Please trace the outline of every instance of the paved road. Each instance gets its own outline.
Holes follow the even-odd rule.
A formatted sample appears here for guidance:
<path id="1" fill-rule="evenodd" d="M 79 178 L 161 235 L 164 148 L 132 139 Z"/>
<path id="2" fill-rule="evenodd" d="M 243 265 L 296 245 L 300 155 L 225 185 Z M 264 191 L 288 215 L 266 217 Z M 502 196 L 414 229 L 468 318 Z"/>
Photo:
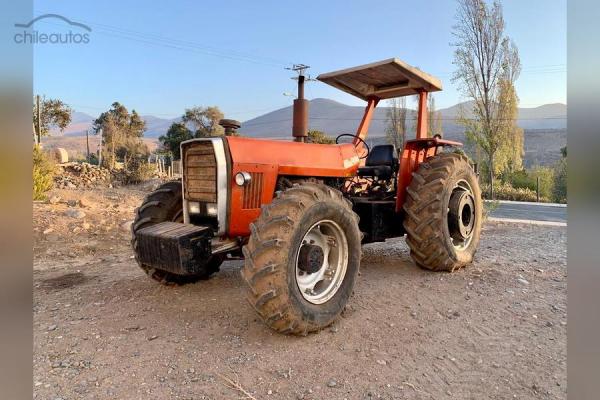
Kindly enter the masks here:
<path id="1" fill-rule="evenodd" d="M 567 207 L 556 206 L 545 204 L 510 202 L 500 202 L 495 210 L 490 213 L 491 217 L 506 219 L 516 219 L 541 221 L 560 222 L 567 223 Z"/>

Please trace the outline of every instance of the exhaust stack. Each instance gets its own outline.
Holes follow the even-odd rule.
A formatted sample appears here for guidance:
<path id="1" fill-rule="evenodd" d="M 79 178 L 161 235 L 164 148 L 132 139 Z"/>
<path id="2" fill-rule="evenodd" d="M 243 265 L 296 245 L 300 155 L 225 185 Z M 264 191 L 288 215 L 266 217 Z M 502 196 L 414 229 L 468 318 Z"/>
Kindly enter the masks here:
<path id="1" fill-rule="evenodd" d="M 293 106 L 293 117 L 292 136 L 296 142 L 306 142 L 306 138 L 308 137 L 308 122 L 309 102 L 304 97 L 304 85 L 306 78 L 303 72 L 310 67 L 303 64 L 295 64 L 292 68 L 288 68 L 298 73 L 298 77 L 293 79 L 297 79 L 298 83 L 298 92 L 297 97 L 294 101 Z"/>

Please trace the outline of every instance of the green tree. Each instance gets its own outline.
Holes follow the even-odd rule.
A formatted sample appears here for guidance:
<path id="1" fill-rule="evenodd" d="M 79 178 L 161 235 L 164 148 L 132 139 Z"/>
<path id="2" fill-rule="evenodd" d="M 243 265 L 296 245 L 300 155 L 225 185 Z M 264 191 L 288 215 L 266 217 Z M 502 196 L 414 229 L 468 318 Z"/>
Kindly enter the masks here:
<path id="1" fill-rule="evenodd" d="M 465 133 L 469 141 L 476 144 L 486 156 L 490 196 L 493 200 L 494 179 L 497 174 L 497 156 L 499 150 L 505 149 L 506 143 L 510 138 L 510 122 L 512 109 L 506 101 L 506 90 L 508 84 L 513 85 L 519 74 L 521 66 L 517 48 L 504 33 L 504 22 L 501 4 L 497 0 L 490 6 L 483 0 L 458 0 L 457 22 L 452 33 L 456 37 L 454 57 L 454 63 L 457 68 L 453 76 L 453 81 L 459 83 L 461 93 L 473 101 L 472 118 L 460 117 L 459 121 L 465 128 Z"/>
<path id="2" fill-rule="evenodd" d="M 159 136 L 159 141 L 164 149 L 168 151 L 172 154 L 174 159 L 181 159 L 180 150 L 180 146 L 181 142 L 194 138 L 192 131 L 187 128 L 185 124 L 180 122 L 176 122 L 171 125 L 165 135 Z"/>
<path id="3" fill-rule="evenodd" d="M 388 107 L 386 111 L 386 129 L 385 127 L 386 138 L 389 144 L 393 144 L 397 149 L 401 149 L 405 141 L 407 126 L 407 118 L 406 97 L 401 97 L 388 100 Z"/>
<path id="4" fill-rule="evenodd" d="M 321 131 L 317 130 L 309 130 L 308 133 L 309 142 L 315 143 L 326 144 L 334 144 L 336 140 L 332 137 Z"/>
<path id="5" fill-rule="evenodd" d="M 561 203 L 567 203 L 567 148 L 566 146 L 561 149 L 562 158 L 557 162 L 554 168 L 554 182 L 552 195 L 553 201 Z"/>
<path id="6" fill-rule="evenodd" d="M 47 99 L 43 95 L 39 100 L 39 113 L 38 110 L 37 100 L 34 100 L 33 109 L 33 121 L 34 141 L 39 144 L 41 141 L 41 137 L 48 135 L 51 128 L 58 128 L 61 132 L 71 123 L 72 109 L 62 101 L 57 99 Z"/>
<path id="7" fill-rule="evenodd" d="M 193 134 L 195 138 L 214 136 L 222 136 L 225 130 L 219 125 L 219 121 L 223 119 L 224 115 L 217 106 L 211 106 L 209 107 L 195 107 L 185 110 L 182 120 L 186 125 L 193 127 Z"/>
<path id="8" fill-rule="evenodd" d="M 46 192 L 52 189 L 54 172 L 54 165 L 50 157 L 44 153 L 38 144 L 33 146 L 33 200 L 42 200 L 46 198 Z"/>
<path id="9" fill-rule="evenodd" d="M 94 121 L 93 128 L 96 134 L 102 133 L 102 161 L 103 165 L 110 168 L 114 168 L 117 158 L 126 161 L 127 158 L 135 157 L 136 158 L 142 157 L 148 153 L 147 148 L 141 139 L 145 130 L 145 123 L 135 110 L 130 113 L 125 106 L 118 102 L 114 102 L 109 110 L 103 113 Z"/>

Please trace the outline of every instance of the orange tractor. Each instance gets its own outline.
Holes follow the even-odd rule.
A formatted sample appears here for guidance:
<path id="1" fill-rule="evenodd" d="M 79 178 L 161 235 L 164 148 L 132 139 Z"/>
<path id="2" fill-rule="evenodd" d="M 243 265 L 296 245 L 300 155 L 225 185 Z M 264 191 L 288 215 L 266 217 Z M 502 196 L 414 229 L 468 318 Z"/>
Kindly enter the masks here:
<path id="1" fill-rule="evenodd" d="M 181 143 L 183 179 L 179 182 L 168 182 L 150 194 L 139 208 L 132 229 L 132 242 L 138 264 L 150 277 L 163 283 L 181 284 L 208 278 L 225 259 L 244 259 L 242 275 L 247 284 L 249 301 L 268 326 L 281 333 L 305 334 L 330 325 L 342 311 L 351 295 L 360 266 L 362 244 L 405 235 L 411 256 L 419 267 L 436 271 L 453 271 L 472 262 L 479 241 L 482 218 L 482 202 L 477 175 L 466 157 L 453 150 L 459 143 L 427 136 L 427 93 L 442 90 L 439 80 L 397 59 L 388 60 L 320 75 L 317 79 L 367 101 L 364 115 L 355 134 L 340 135 L 334 145 L 310 143 L 307 136 L 308 104 L 303 95 L 304 74 L 298 76 L 298 97 L 294 102 L 293 141 L 278 141 L 230 136 L 241 124 L 231 120 L 222 120 L 226 136 L 194 139 Z M 406 141 L 400 152 L 392 145 L 377 145 L 370 149 L 365 140 L 375 107 L 380 100 L 418 94 L 416 139 Z M 346 136 L 350 143 L 341 143 Z"/>

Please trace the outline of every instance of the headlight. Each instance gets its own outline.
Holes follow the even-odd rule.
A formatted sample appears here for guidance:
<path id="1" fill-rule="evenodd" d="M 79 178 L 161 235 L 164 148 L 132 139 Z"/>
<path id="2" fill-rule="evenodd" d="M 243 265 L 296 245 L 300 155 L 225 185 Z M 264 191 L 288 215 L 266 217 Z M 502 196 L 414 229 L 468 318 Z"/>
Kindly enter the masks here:
<path id="1" fill-rule="evenodd" d="M 188 210 L 190 214 L 200 214 L 200 204 L 197 202 L 188 202 Z"/>
<path id="2" fill-rule="evenodd" d="M 206 211 L 207 215 L 214 216 L 218 215 L 217 214 L 217 204 L 215 203 L 209 203 L 207 204 L 206 205 Z"/>
<path id="3" fill-rule="evenodd" d="M 250 183 L 251 179 L 251 177 L 250 173 L 246 172 L 238 172 L 235 176 L 235 183 L 239 186 L 244 186 Z"/>

